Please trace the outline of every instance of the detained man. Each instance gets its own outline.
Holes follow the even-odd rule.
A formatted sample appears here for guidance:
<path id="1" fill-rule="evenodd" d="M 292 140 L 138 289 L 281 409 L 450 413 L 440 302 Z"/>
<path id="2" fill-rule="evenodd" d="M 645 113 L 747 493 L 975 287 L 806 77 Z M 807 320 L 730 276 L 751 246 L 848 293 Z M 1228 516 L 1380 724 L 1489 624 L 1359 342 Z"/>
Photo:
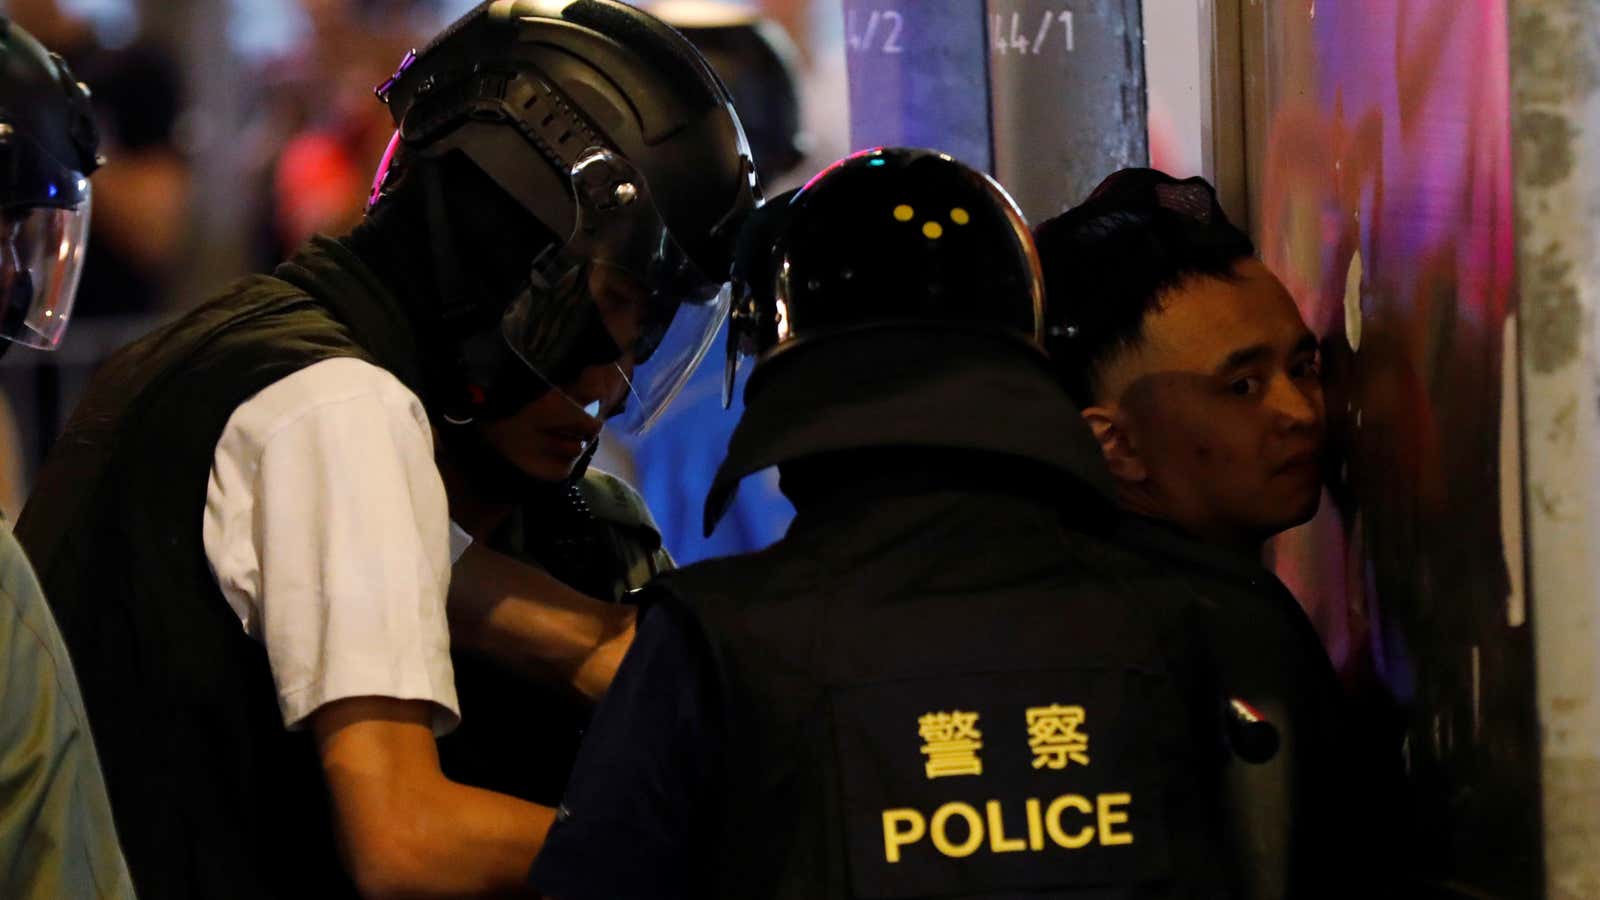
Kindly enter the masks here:
<path id="1" fill-rule="evenodd" d="M 1351 821 L 1363 784 L 1377 769 L 1361 735 L 1346 734 L 1343 691 L 1315 631 L 1294 597 L 1261 562 L 1265 541 L 1312 518 L 1320 499 L 1325 427 L 1317 341 L 1282 282 L 1258 259 L 1249 238 L 1227 220 L 1210 185 L 1198 177 L 1181 181 L 1147 168 L 1113 173 L 1081 205 L 1035 229 L 1049 295 L 1050 345 L 1057 372 L 1101 448 L 1125 515 L 1116 528 L 1122 541 L 1162 561 L 1183 577 L 1211 611 L 1209 641 L 1231 709 L 1222 712 L 1236 727 L 1224 783 L 1238 892 L 1245 897 L 1344 896 L 1347 878 L 1359 876 L 1363 857 L 1348 844 L 1352 835 L 1372 833 Z M 1255 718 L 1271 725 L 1242 731 Z"/>

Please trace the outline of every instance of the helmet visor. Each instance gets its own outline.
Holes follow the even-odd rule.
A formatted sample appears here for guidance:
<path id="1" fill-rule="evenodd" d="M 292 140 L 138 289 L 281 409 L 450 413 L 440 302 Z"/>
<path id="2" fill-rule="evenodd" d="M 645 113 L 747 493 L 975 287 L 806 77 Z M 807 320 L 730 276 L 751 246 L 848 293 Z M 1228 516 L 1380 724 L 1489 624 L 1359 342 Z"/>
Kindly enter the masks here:
<path id="1" fill-rule="evenodd" d="M 0 337 L 32 348 L 55 350 L 68 324 L 85 257 L 90 216 L 90 189 L 86 181 L 81 185 L 82 204 L 68 208 L 48 206 L 19 207 L 0 211 Z"/>
<path id="2" fill-rule="evenodd" d="M 643 176 L 622 157 L 599 148 L 585 155 L 570 171 L 577 211 L 573 236 L 562 247 L 536 261 L 526 290 L 509 305 L 501 324 L 506 343 L 538 377 L 588 413 L 632 433 L 646 430 L 671 402 L 705 354 L 728 309 L 726 278 L 704 274 L 675 241 L 655 206 Z"/>

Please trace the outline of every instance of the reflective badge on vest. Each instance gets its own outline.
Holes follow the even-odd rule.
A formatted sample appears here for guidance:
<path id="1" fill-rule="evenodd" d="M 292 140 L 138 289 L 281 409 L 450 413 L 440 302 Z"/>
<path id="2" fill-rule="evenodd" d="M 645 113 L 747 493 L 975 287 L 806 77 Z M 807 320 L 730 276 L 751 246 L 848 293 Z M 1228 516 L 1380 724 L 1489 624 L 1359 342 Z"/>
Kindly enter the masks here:
<path id="1" fill-rule="evenodd" d="M 1161 744 L 1181 712 L 1163 676 L 1130 670 L 1079 668 L 918 678 L 835 689 L 832 694 L 850 866 L 856 895 L 862 898 L 904 898 L 1060 887 L 1135 883 L 1162 878 L 1169 868 L 1160 787 L 1170 781 Z"/>

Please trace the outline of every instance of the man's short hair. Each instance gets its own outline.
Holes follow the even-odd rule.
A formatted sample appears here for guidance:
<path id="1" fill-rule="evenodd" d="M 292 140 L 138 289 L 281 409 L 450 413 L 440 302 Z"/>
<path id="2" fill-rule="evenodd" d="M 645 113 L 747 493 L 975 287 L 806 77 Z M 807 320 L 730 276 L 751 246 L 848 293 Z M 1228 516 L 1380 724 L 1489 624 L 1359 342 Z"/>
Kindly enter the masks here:
<path id="1" fill-rule="evenodd" d="M 1255 248 L 1248 236 L 1228 221 L 1210 184 L 1200 177 L 1179 180 L 1154 169 L 1133 168 L 1117 171 L 1102 182 L 1084 203 L 1036 227 L 1035 236 L 1046 282 L 1048 347 L 1064 386 L 1081 408 L 1095 404 L 1101 367 L 1118 352 L 1139 345 L 1146 316 L 1159 309 L 1163 296 L 1197 277 L 1231 278 L 1238 261 L 1254 256 Z"/>

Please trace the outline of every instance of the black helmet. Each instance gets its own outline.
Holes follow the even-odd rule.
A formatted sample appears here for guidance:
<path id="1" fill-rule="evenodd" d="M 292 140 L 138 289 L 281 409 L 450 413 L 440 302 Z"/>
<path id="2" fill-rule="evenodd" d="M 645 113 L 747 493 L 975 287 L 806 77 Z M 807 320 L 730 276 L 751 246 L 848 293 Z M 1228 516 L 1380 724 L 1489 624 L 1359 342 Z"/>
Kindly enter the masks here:
<path id="1" fill-rule="evenodd" d="M 583 366 L 616 362 L 630 382 L 628 394 L 589 412 L 608 417 L 627 405 L 624 427 L 643 428 L 670 401 L 702 356 L 726 312 L 726 285 L 738 223 L 760 200 L 750 153 L 726 90 L 689 43 L 665 24 L 616 0 L 495 0 L 476 7 L 420 53 L 410 54 L 394 77 L 378 89 L 400 129 L 375 186 L 375 202 L 390 186 L 387 171 L 397 149 L 408 159 L 437 159 L 458 153 L 478 168 L 550 233 L 547 245 L 528 248 L 531 271 L 526 290 L 514 299 L 446 296 L 446 314 L 475 320 L 487 312 L 500 321 L 494 338 L 515 353 L 547 385 L 557 387 Z M 437 226 L 441 196 L 436 184 L 430 191 L 436 253 L 452 255 L 447 230 Z M 594 279 L 598 269 L 627 276 L 625 288 L 597 289 Z"/>
<path id="2" fill-rule="evenodd" d="M 795 168 L 804 157 L 806 140 L 803 129 L 799 82 L 796 72 L 798 52 L 786 31 L 775 20 L 764 18 L 744 4 L 722 0 L 656 0 L 647 9 L 683 33 L 705 57 L 731 93 L 743 127 L 750 143 L 756 167 L 763 183 L 769 185 Z"/>
<path id="3" fill-rule="evenodd" d="M 1103 469 L 1098 448 L 1056 382 L 1040 342 L 1044 302 L 1039 262 L 1027 227 L 1015 204 L 993 180 L 939 152 L 910 149 L 877 149 L 855 154 L 829 167 L 792 195 L 778 197 L 748 218 L 734 266 L 735 305 L 729 345 L 729 377 L 738 355 L 759 355 L 745 390 L 746 407 L 707 495 L 703 524 L 709 535 L 744 477 L 770 467 L 826 458 L 868 450 L 970 452 L 1037 463 L 1093 481 Z M 1016 426 L 1016 410 L 1029 410 L 1030 422 Z"/>
<path id="4" fill-rule="evenodd" d="M 76 80 L 60 57 L 50 52 L 26 31 L 0 15 L 0 339 L 42 349 L 54 349 L 66 329 L 84 259 L 91 199 L 89 176 L 101 163 L 87 89 Z"/>
<path id="5" fill-rule="evenodd" d="M 742 235 L 734 267 L 735 297 L 728 349 L 725 401 L 730 401 L 735 366 L 740 355 L 760 355 L 748 389 L 754 391 L 764 369 L 789 350 L 837 333 L 872 328 L 948 328 L 995 331 L 1037 346 L 1041 338 L 1044 295 L 1039 262 L 1028 227 L 1015 203 L 994 180 L 942 153 L 922 149 L 880 148 L 856 153 L 828 167 L 799 190 L 777 197 L 751 217 Z"/>

